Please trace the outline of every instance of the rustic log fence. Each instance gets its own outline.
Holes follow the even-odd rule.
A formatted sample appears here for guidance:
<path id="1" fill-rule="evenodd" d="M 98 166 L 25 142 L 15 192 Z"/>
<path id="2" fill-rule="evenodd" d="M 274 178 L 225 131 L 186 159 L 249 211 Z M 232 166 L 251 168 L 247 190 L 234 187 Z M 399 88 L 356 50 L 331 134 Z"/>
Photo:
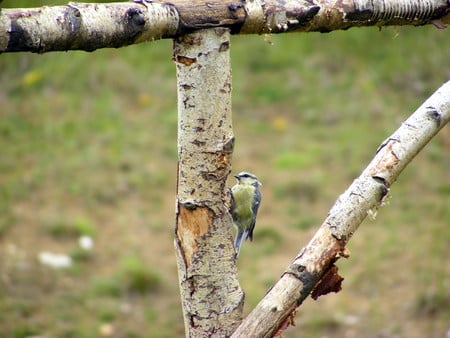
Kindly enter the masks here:
<path id="1" fill-rule="evenodd" d="M 244 294 L 239 284 L 232 242 L 231 218 L 228 212 L 229 198 L 225 182 L 230 172 L 234 142 L 231 107 L 230 34 L 271 34 L 289 32 L 326 32 L 358 26 L 414 25 L 432 24 L 442 29 L 450 20 L 450 3 L 446 0 L 363 1 L 330 0 L 305 1 L 257 0 L 223 1 L 176 0 L 172 2 L 145 1 L 99 4 L 70 3 L 64 6 L 23 9 L 2 9 L 0 13 L 0 52 L 44 52 L 74 50 L 93 51 L 100 48 L 124 46 L 164 38 L 174 39 L 173 57 L 177 67 L 178 87 L 178 175 L 175 241 L 186 335 L 190 337 L 220 336 L 247 337 L 270 337 L 286 328 L 304 299 L 311 294 L 315 298 L 327 293 L 340 291 L 341 279 L 334 264 L 339 258 L 349 256 L 345 246 L 363 220 L 381 207 L 397 177 L 411 160 L 450 119 L 450 81 L 443 85 L 391 136 L 381 144 L 372 162 L 338 199 L 310 243 L 297 254 L 280 279 L 249 315 L 242 321 Z"/>

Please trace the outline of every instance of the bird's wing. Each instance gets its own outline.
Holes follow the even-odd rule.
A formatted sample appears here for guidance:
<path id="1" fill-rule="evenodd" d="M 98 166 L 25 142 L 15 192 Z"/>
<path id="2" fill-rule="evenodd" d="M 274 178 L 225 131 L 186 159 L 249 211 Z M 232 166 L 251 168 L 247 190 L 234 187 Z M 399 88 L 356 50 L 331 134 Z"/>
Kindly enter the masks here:
<path id="1" fill-rule="evenodd" d="M 251 223 L 247 234 L 246 235 L 246 239 L 252 241 L 253 237 L 253 231 L 255 227 L 256 223 L 256 218 L 259 207 L 261 200 L 261 194 L 259 190 L 260 189 L 255 189 L 254 196 L 254 200 L 257 201 L 257 202 L 253 204 L 252 210 L 253 214 L 253 218 L 252 223 Z"/>

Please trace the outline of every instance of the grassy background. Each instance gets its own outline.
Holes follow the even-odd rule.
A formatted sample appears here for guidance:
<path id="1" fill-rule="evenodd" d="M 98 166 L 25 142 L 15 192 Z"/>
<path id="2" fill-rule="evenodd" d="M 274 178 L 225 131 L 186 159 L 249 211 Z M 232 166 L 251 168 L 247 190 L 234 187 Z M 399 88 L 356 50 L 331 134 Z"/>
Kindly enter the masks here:
<path id="1" fill-rule="evenodd" d="M 161 41 L 118 49 L 99 50 L 93 53 L 2 54 L 0 63 L 0 337 L 25 337 L 35 335 L 46 337 L 182 337 L 183 330 L 172 241 L 173 236 L 176 165 L 176 90 L 175 67 L 171 60 L 171 41 Z M 232 171 L 248 170 L 257 174 L 263 183 L 263 200 L 253 243 L 244 244 L 238 264 L 241 284 L 246 293 L 246 313 L 252 308 L 278 278 L 297 251 L 305 245 L 336 199 L 371 159 L 378 145 L 400 125 L 433 91 L 450 78 L 449 32 L 429 27 L 396 27 L 382 29 L 368 28 L 321 34 L 315 33 L 272 36 L 273 46 L 265 42 L 263 36 L 241 36 L 232 38 L 233 104 L 236 144 Z M 297 326 L 288 330 L 285 337 L 446 337 L 450 328 L 450 127 L 446 127 L 411 164 L 392 188 L 389 204 L 381 209 L 375 220 L 366 220 L 350 242 L 351 258 L 338 263 L 344 282 L 342 292 L 306 302 L 296 317 Z M 38 263 L 37 256 L 42 250 L 69 254 L 75 263 L 71 268 L 55 271 Z M 93 236 L 93 252 L 82 251 L 77 242 L 81 235 Z M 5 6 L 30 6 L 30 1 L 4 1 Z"/>

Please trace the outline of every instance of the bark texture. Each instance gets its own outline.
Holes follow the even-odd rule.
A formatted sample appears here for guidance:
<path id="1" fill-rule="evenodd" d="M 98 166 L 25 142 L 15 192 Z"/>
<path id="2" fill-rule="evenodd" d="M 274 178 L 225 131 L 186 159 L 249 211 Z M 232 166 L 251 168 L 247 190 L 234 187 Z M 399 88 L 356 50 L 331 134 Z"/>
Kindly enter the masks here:
<path id="1" fill-rule="evenodd" d="M 450 80 L 440 88 L 411 115 L 392 136 L 382 143 L 372 161 L 362 173 L 337 200 L 323 223 L 308 245 L 299 252 L 280 279 L 237 329 L 231 337 L 270 337 L 282 331 L 291 323 L 296 310 L 310 293 L 315 298 L 330 292 L 338 292 L 341 287 L 342 278 L 337 274 L 337 267 L 333 264 L 341 257 L 348 257 L 349 253 L 344 247 L 361 222 L 369 215 L 373 217 L 382 205 L 390 190 L 391 185 L 407 165 L 436 134 L 443 127 L 450 121 Z"/>
<path id="2" fill-rule="evenodd" d="M 228 211 L 229 199 L 225 183 L 227 176 L 231 170 L 231 158 L 234 142 L 231 114 L 231 75 L 229 50 L 230 44 L 229 30 L 225 28 L 218 28 L 201 31 L 176 39 L 174 45 L 174 59 L 177 68 L 178 86 L 178 154 L 179 158 L 175 241 L 186 336 L 193 337 L 230 336 L 241 320 L 244 295 L 238 282 L 232 235 L 232 220 Z"/>
<path id="3" fill-rule="evenodd" d="M 0 52 L 12 52 L 27 51 L 41 53 L 51 51 L 82 50 L 91 51 L 101 48 L 111 47 L 116 48 L 145 41 L 171 37 L 176 34 L 179 20 L 178 14 L 174 7 L 156 3 L 148 7 L 132 3 L 88 4 L 72 2 L 65 6 L 60 6 L 19 9 L 1 9 L 0 14 Z"/>
<path id="4" fill-rule="evenodd" d="M 450 4 L 448 0 L 381 0 L 377 1 L 357 0 L 233 0 L 223 1 L 175 0 L 170 2 L 156 1 L 150 2 L 141 1 L 137 2 L 101 4 L 70 3 L 65 6 L 46 7 L 27 9 L 1 9 L 0 14 L 0 52 L 12 52 L 23 51 L 40 52 L 68 50 L 76 49 L 90 51 L 100 48 L 126 46 L 132 44 L 164 38 L 174 38 L 200 29 L 220 27 L 230 28 L 232 34 L 247 34 L 280 33 L 298 31 L 315 31 L 326 32 L 358 26 L 416 25 L 432 24 L 443 29 L 450 21 Z"/>

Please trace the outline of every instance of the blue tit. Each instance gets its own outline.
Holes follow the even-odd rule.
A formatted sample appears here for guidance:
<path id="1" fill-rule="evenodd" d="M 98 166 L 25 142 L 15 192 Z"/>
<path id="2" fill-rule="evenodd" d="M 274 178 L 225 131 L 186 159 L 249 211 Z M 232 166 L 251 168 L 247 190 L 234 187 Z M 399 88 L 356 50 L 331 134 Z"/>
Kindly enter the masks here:
<path id="1" fill-rule="evenodd" d="M 261 193 L 259 188 L 261 185 L 256 176 L 248 172 L 242 172 L 234 176 L 238 180 L 237 184 L 232 187 L 231 192 L 231 205 L 230 212 L 232 216 L 233 222 L 237 230 L 235 241 L 236 259 L 239 255 L 240 248 L 243 239 L 252 241 L 256 218 L 261 199 Z"/>

